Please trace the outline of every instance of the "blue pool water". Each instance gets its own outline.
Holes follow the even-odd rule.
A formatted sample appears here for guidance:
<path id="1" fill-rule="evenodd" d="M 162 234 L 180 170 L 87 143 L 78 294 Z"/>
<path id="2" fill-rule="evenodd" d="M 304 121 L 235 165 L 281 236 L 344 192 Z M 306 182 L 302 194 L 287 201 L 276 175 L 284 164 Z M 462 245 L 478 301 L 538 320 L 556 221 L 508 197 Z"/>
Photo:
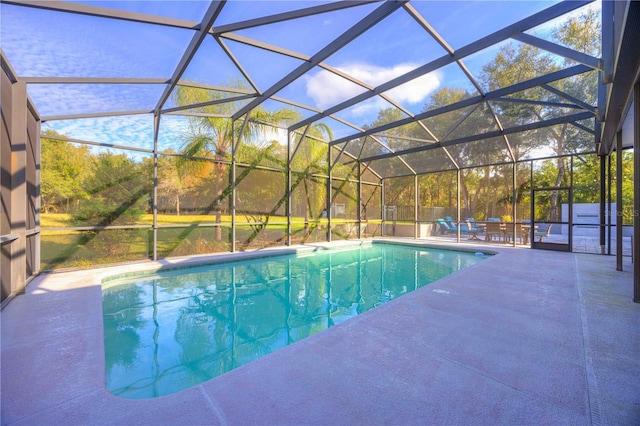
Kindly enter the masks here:
<path id="1" fill-rule="evenodd" d="M 170 394 L 196 385 L 309 336 L 475 263 L 485 258 L 474 253 L 386 244 L 368 244 L 290 255 L 285 255 L 175 270 L 157 272 L 151 275 L 105 281 L 103 285 L 103 309 L 107 389 L 112 393 L 125 398 L 149 398 Z"/>

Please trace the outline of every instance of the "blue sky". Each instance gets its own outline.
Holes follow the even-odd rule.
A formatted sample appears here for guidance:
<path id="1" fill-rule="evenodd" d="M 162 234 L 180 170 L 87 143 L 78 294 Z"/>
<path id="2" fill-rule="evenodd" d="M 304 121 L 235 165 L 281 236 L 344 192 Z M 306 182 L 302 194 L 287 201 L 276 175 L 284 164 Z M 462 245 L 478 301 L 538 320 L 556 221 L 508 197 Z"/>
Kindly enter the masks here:
<path id="1" fill-rule="evenodd" d="M 2 47 L 19 76 L 111 77 L 170 78 L 193 34 L 191 30 L 171 28 L 1 4 L 1 24 Z M 374 87 L 447 53 L 401 8 L 324 62 Z M 410 4 L 432 25 L 451 47 L 456 49 L 547 7 L 556 2 L 542 1 L 414 1 Z M 153 109 L 163 89 L 162 85 L 69 85 L 30 85 L 29 92 L 42 116 L 65 114 Z M 378 6 L 374 4 L 241 31 L 235 34 L 278 46 L 310 56 Z M 46 125 L 75 138 L 105 142 L 113 130 L 112 143 L 148 146 L 149 129 L 137 116 L 67 122 L 51 122 Z M 278 95 L 322 110 L 365 90 L 317 66 Z M 297 60 L 228 40 L 226 44 L 260 89 L 265 90 L 301 63 Z M 386 93 L 412 113 L 419 113 L 433 91 L 446 87 L 473 88 L 456 65 L 431 73 Z M 213 38 L 207 38 L 182 78 L 204 83 L 220 85 L 243 78 Z M 155 1 L 121 2 L 85 2 L 86 4 L 199 22 L 210 3 L 201 1 Z M 214 26 L 320 4 L 320 2 L 268 1 L 232 1 L 227 3 Z M 373 122 L 379 109 L 390 105 L 377 96 L 337 115 L 359 126 Z M 469 57 L 464 63 L 479 80 L 482 65 L 495 54 L 497 47 Z M 184 124 L 172 117 L 175 127 L 165 125 L 168 135 L 162 135 L 163 144 L 170 146 L 184 131 Z M 125 130 L 121 125 L 126 122 L 133 130 Z M 538 29 L 536 35 L 545 34 L 545 29 Z"/>

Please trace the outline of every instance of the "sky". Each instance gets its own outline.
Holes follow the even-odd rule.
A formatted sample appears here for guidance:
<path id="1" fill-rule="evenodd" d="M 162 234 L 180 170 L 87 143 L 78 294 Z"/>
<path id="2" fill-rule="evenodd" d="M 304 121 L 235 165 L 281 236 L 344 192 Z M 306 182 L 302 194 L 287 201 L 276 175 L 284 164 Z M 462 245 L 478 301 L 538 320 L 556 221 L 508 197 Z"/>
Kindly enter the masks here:
<path id="1" fill-rule="evenodd" d="M 0 4 L 2 48 L 19 76 L 170 78 L 193 35 L 192 30 L 137 23 Z M 326 59 L 324 63 L 372 87 L 379 85 L 448 53 L 401 8 Z M 550 6 L 554 1 L 423 1 L 410 3 L 454 50 Z M 164 88 L 164 85 L 85 85 L 36 84 L 28 86 L 29 94 L 42 116 L 123 111 L 153 110 Z M 330 13 L 237 31 L 236 35 L 275 45 L 310 57 L 380 5 L 377 3 Z M 49 121 L 42 127 L 56 130 L 73 138 L 145 148 L 152 146 L 152 123 L 148 116 L 129 115 L 124 117 L 57 121 Z M 363 88 L 320 67 L 315 67 L 276 95 L 322 110 L 364 92 Z M 262 92 L 304 62 L 225 38 L 224 43 Z M 385 93 L 413 114 L 419 113 L 433 92 L 445 87 L 459 87 L 471 91 L 476 90 L 455 64 L 427 74 Z M 236 67 L 213 38 L 207 37 L 181 78 L 217 86 L 238 80 L 249 86 Z M 103 1 L 82 3 L 97 6 L 199 22 L 210 3 L 202 1 L 140 1 L 136 2 Z M 231 1 L 224 6 L 213 27 L 221 25 L 320 4 L 319 1 Z M 358 127 L 372 122 L 380 109 L 391 106 L 378 96 L 335 114 Z M 170 117 L 164 122 L 160 145 L 176 148 L 186 129 L 185 119 Z M 468 57 L 464 62 L 476 79 L 480 79 L 482 67 L 497 51 L 497 46 Z M 340 137 L 355 131 L 345 126 L 337 126 L 333 135 Z M 547 34 L 549 29 L 539 28 L 531 32 L 541 36 Z M 314 113 L 300 110 L 306 118 Z M 170 98 L 165 107 L 175 106 Z"/>

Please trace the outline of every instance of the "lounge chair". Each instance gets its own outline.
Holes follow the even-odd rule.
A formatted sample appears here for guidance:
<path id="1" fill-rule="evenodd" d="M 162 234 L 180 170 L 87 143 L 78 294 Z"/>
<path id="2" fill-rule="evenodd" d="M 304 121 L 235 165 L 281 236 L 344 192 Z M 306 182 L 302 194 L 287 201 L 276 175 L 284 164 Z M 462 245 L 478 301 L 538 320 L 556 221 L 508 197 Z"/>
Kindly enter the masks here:
<path id="1" fill-rule="evenodd" d="M 484 228 L 479 226 L 474 226 L 471 221 L 466 221 L 466 226 L 462 225 L 460 228 L 461 233 L 469 234 L 470 235 L 469 239 L 473 239 L 478 240 L 480 239 L 477 234 L 480 233 L 484 232 Z"/>
<path id="2" fill-rule="evenodd" d="M 458 232 L 457 231 L 457 229 L 453 228 L 448 222 L 441 218 L 437 219 L 440 229 L 440 231 L 445 234 L 449 234 Z"/>
<path id="3" fill-rule="evenodd" d="M 453 220 L 451 216 L 446 216 L 444 219 L 447 224 L 451 227 L 453 228 L 457 228 L 457 226 L 455 222 Z"/>
<path id="4" fill-rule="evenodd" d="M 534 238 L 538 237 L 538 242 L 542 242 L 544 237 L 545 238 L 549 237 L 551 230 L 553 224 L 548 224 L 545 229 L 544 224 L 542 225 L 537 227 L 534 233 Z"/>
<path id="5" fill-rule="evenodd" d="M 457 234 L 458 230 L 459 230 L 461 234 L 466 234 L 470 235 L 469 239 L 479 239 L 477 234 L 484 230 L 481 228 L 472 226 L 470 222 L 465 225 L 461 225 L 459 228 L 453 223 L 448 222 L 441 218 L 437 218 L 441 231 L 446 234 Z"/>

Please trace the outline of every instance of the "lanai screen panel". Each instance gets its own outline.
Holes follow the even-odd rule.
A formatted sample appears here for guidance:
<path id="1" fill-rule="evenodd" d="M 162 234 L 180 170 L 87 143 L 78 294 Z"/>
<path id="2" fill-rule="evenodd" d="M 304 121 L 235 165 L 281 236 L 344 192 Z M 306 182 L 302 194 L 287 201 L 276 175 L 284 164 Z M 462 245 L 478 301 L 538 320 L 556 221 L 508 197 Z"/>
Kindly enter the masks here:
<path id="1" fill-rule="evenodd" d="M 358 159 L 383 153 L 408 157 L 424 143 L 462 138 L 481 132 L 498 132 L 582 111 L 593 111 L 595 92 L 580 73 L 542 81 L 547 76 L 573 67 L 598 68 L 599 39 L 582 44 L 561 28 L 572 19 L 587 28 L 600 23 L 598 2 L 493 2 L 491 9 L 475 2 L 289 2 L 230 2 L 223 3 L 185 2 L 179 7 L 169 2 L 109 3 L 105 9 L 74 2 L 27 7 L 28 3 L 3 4 L 3 49 L 20 76 L 26 78 L 32 95 L 47 116 L 56 117 L 81 114 L 139 112 L 207 117 L 210 122 L 220 117 L 256 119 L 257 114 L 291 130 L 299 130 L 312 123 L 331 123 L 330 140 L 366 138 L 363 145 L 345 148 Z M 408 168 L 410 173 L 433 169 L 429 167 Z M 285 119 L 282 113 L 289 111 L 296 114 Z M 572 115 L 567 122 L 586 118 Z M 465 31 L 459 31 L 459 22 L 465 22 Z M 598 73 L 592 70 L 590 80 Z"/>
<path id="2" fill-rule="evenodd" d="M 68 116 L 88 114 L 117 114 L 123 112 L 130 112 L 149 113 L 154 107 L 164 88 L 163 84 L 36 84 L 32 84 L 27 87 L 29 95 L 38 108 L 43 120 L 50 120 L 56 117 L 64 118 Z"/>
<path id="3" fill-rule="evenodd" d="M 359 192 L 367 193 L 368 206 L 376 208 L 380 179 L 401 177 L 412 183 L 415 175 L 445 171 L 446 177 L 465 170 L 481 171 L 511 166 L 520 161 L 589 152 L 595 148 L 597 89 L 600 68 L 599 1 L 492 2 L 490 7 L 481 2 L 397 1 L 347 2 L 260 1 L 250 2 L 102 2 L 26 2 L 2 1 L 2 52 L 27 89 L 43 120 L 42 130 L 61 141 L 132 160 L 152 186 L 149 194 L 157 193 L 157 212 L 151 208 L 136 226 L 149 226 L 155 214 L 158 224 L 158 256 L 229 250 L 238 239 L 246 247 L 280 244 L 289 236 L 282 226 L 288 207 L 296 218 L 291 225 L 298 240 L 321 240 L 329 235 L 347 239 L 358 233 L 344 223 L 356 220 L 365 202 L 350 207 Z M 332 202 L 348 206 L 340 230 L 326 228 Z M 244 213 L 255 211 L 260 220 L 246 222 L 234 241 L 233 217 L 235 205 Z M 270 195 L 257 194 L 274 184 L 278 189 Z M 198 223 L 199 234 L 180 229 Z M 59 200 L 59 205 L 73 204 L 69 197 Z M 294 200 L 283 200 L 278 194 L 290 194 Z M 148 250 L 141 245 L 135 257 Z M 566 31 L 573 23 L 578 32 Z M 377 216 L 367 207 L 367 217 Z M 358 184 L 359 178 L 374 185 Z"/>
<path id="4" fill-rule="evenodd" d="M 86 15 L 2 4 L 2 30 L 3 48 L 19 76 L 32 77 L 169 78 L 194 32 L 190 29 L 183 29 Z"/>
<path id="5" fill-rule="evenodd" d="M 456 163 L 448 153 L 447 149 L 438 146 L 426 151 L 422 151 L 417 153 L 400 156 L 413 170 L 420 174 L 446 170 L 456 169 Z"/>
<path id="6" fill-rule="evenodd" d="M 510 162 L 511 158 L 509 151 L 509 147 L 502 136 L 495 138 L 489 138 L 471 142 L 449 146 L 447 149 L 456 163 L 462 167 L 470 167 L 487 165 Z"/>
<path id="7" fill-rule="evenodd" d="M 153 117 L 148 114 L 136 114 L 136 115 L 104 116 L 45 121 L 42 125 L 42 132 L 52 132 L 51 136 L 57 136 L 91 144 L 101 144 L 105 146 L 117 146 L 148 151 L 153 150 L 154 142 L 154 134 Z"/>

